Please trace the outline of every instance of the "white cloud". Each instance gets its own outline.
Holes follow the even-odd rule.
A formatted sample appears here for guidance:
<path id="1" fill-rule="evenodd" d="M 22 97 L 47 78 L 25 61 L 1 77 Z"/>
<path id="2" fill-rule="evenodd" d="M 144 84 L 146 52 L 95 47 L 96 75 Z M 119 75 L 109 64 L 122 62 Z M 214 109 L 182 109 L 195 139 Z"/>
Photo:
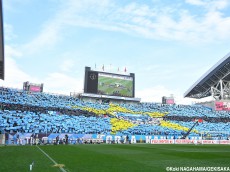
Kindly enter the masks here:
<path id="1" fill-rule="evenodd" d="M 143 17 L 150 16 L 148 17 L 156 16 L 157 14 L 156 9 L 150 9 L 150 7 L 146 5 L 140 5 L 136 3 L 131 3 L 129 4 L 123 8 L 119 8 L 117 12 L 126 14 L 130 15 L 134 15 L 138 17 Z"/>
<path id="2" fill-rule="evenodd" d="M 54 72 L 49 74 L 47 74 L 47 77 L 40 79 L 42 78 L 36 78 L 33 76 L 31 76 L 27 73 L 18 65 L 16 61 L 17 57 L 21 57 L 22 53 L 19 51 L 8 45 L 6 45 L 5 50 L 5 80 L 0 80 L 0 85 L 2 86 L 20 89 L 22 89 L 23 83 L 23 82 L 28 81 L 32 83 L 44 83 L 44 91 L 54 93 L 58 93 L 70 95 L 68 94 L 73 91 L 80 92 L 82 92 L 83 86 L 83 80 L 63 74 L 63 73 Z M 71 67 L 71 60 L 67 61 L 66 60 L 63 70 L 68 70 L 68 67 Z"/>
<path id="3" fill-rule="evenodd" d="M 132 3 L 122 6 L 108 0 L 100 1 L 87 0 L 83 1 L 66 0 L 60 3 L 61 8 L 55 15 L 46 21 L 40 33 L 32 40 L 23 46 L 27 53 L 31 52 L 32 53 L 38 52 L 42 49 L 50 48 L 62 40 L 66 33 L 65 32 L 70 27 L 77 27 L 77 26 L 89 28 L 93 28 L 110 31 L 120 32 L 150 39 L 175 40 L 190 43 L 206 43 L 214 41 L 227 41 L 230 37 L 230 30 L 228 29 L 230 25 L 230 17 L 222 15 L 221 10 L 225 8 L 229 5 L 229 2 L 225 0 L 214 1 L 212 0 L 208 1 L 200 0 L 187 0 L 184 2 L 194 5 L 198 5 L 208 9 L 204 14 L 198 14 L 183 8 L 174 4 L 171 6 L 165 6 L 161 8 L 144 4 Z"/>
<path id="4" fill-rule="evenodd" d="M 213 1 L 213 7 L 217 9 L 224 9 L 228 7 L 229 5 L 229 0 L 220 0 L 216 1 L 217 0 Z"/>
<path id="5" fill-rule="evenodd" d="M 22 86 L 24 81 L 32 81 L 32 80 L 36 81 L 36 79 L 35 79 L 26 73 L 19 67 L 14 59 L 15 57 L 19 57 L 21 56 L 21 52 L 18 51 L 11 47 L 6 45 L 5 50 L 5 79 L 4 81 L 0 80 L 0 84 L 3 86 L 11 87 L 16 88 L 22 88 Z"/>
<path id="6" fill-rule="evenodd" d="M 208 101 L 206 102 L 214 101 L 214 98 L 210 97 L 208 97 L 200 99 L 188 98 L 183 98 L 182 96 L 180 97 L 176 97 L 177 101 L 176 103 L 179 104 L 188 104 L 189 105 L 199 103 L 204 102 Z"/>
<path id="7" fill-rule="evenodd" d="M 8 45 L 5 45 L 5 53 L 6 59 L 9 58 L 18 58 L 22 57 L 22 52 L 19 51 L 13 47 Z"/>
<path id="8" fill-rule="evenodd" d="M 4 24 L 4 39 L 7 40 L 11 40 L 17 37 L 18 36 L 14 34 L 12 25 L 5 23 Z"/>
<path id="9" fill-rule="evenodd" d="M 72 92 L 82 92 L 83 88 L 83 80 L 81 79 L 77 79 L 69 76 L 62 73 L 59 73 L 58 72 L 54 73 L 48 74 L 47 78 L 44 79 L 44 91 L 47 92 L 64 94 L 69 95 L 71 91 Z"/>
<path id="10" fill-rule="evenodd" d="M 205 5 L 205 2 L 202 0 L 186 0 L 185 2 L 190 4 L 195 5 L 201 6 Z"/>
<path id="11" fill-rule="evenodd" d="M 64 28 L 66 29 L 67 28 L 69 23 L 71 23 L 72 17 L 76 12 L 83 11 L 88 13 L 87 10 L 88 8 L 92 9 L 101 7 L 104 9 L 109 3 L 109 1 L 105 0 L 103 0 L 99 2 L 90 0 L 82 1 L 68 0 L 70 1 L 63 1 L 63 3 L 60 3 L 60 9 L 55 15 L 51 17 L 46 21 L 41 29 L 40 33 L 37 34 L 31 41 L 21 47 L 28 53 L 36 53 L 40 51 L 42 49 L 47 49 L 51 48 L 56 45 L 59 41 L 61 41 L 63 37 L 66 33 L 65 34 Z M 87 25 L 92 22 L 88 22 L 83 19 L 82 22 L 86 22 L 85 24 Z M 94 26 L 93 22 L 92 23 Z"/>
<path id="12" fill-rule="evenodd" d="M 137 91 L 136 90 L 136 95 L 135 97 L 141 98 L 141 101 L 144 102 L 160 102 L 162 101 L 162 97 L 165 96 L 171 96 L 169 95 L 173 93 L 172 92 L 163 86 L 159 85 L 157 86 L 156 86 L 149 88 L 144 89 Z"/>
<path id="13" fill-rule="evenodd" d="M 3 6 L 4 11 L 17 12 L 18 12 L 18 8 L 15 8 L 15 6 L 17 7 L 23 5 L 25 5 L 31 2 L 30 0 L 23 0 L 23 1 L 21 0 L 7 1 L 4 0 L 3 2 L 2 0 Z"/>
<path id="14" fill-rule="evenodd" d="M 75 65 L 75 61 L 72 59 L 65 59 L 62 63 L 60 67 L 61 71 L 66 72 L 72 71 L 71 70 Z"/>
<path id="15" fill-rule="evenodd" d="M 91 1 L 87 1 L 87 3 L 83 3 L 84 8 L 80 10 L 72 10 L 72 13 L 65 22 L 70 25 L 95 28 L 105 30 L 123 32 L 138 36 L 140 36 L 151 39 L 167 39 L 188 42 L 205 42 L 221 40 L 228 40 L 230 37 L 230 31 L 226 29 L 228 25 L 230 17 L 224 17 L 221 12 L 217 11 L 227 7 L 228 3 L 224 0 L 218 2 L 214 1 L 207 2 L 199 0 L 188 0 L 185 2 L 195 5 L 204 5 L 202 6 L 210 5 L 209 9 L 215 9 L 216 11 L 208 11 L 203 15 L 197 16 L 199 15 L 185 9 L 179 8 L 176 10 L 172 7 L 165 7 L 161 9 L 156 9 L 158 8 L 148 6 L 144 4 L 131 3 L 123 7 L 119 6 L 115 4 L 111 5 L 107 4 L 103 6 L 93 3 Z M 71 9 L 75 6 L 79 7 L 79 3 L 71 3 Z M 94 5 L 98 5 L 98 8 L 93 7 Z M 220 35 L 226 35 L 225 37 L 219 36 Z M 67 7 L 66 10 L 70 11 Z"/>
<path id="16" fill-rule="evenodd" d="M 228 0 L 185 0 L 186 3 L 193 5 L 205 7 L 208 10 L 212 10 L 210 11 L 217 10 L 225 9 L 227 6 L 228 8 L 229 2 Z"/>
<path id="17" fill-rule="evenodd" d="M 40 49 L 48 49 L 55 45 L 61 38 L 60 34 L 61 32 L 61 21 L 57 20 L 55 20 L 51 22 L 46 24 L 39 34 L 35 37 L 34 38 L 34 39 L 22 46 L 23 50 L 27 53 L 36 53 L 40 51 L 42 50 Z"/>
<path id="18" fill-rule="evenodd" d="M 136 97 L 141 98 L 141 102 L 154 102 L 161 103 L 162 101 L 162 97 L 164 96 L 168 97 L 173 96 L 176 104 L 180 104 L 189 105 L 201 102 L 210 101 L 214 99 L 211 97 L 204 98 L 202 99 L 184 98 L 180 93 L 178 90 L 171 90 L 167 88 L 166 87 L 161 85 L 157 85 L 157 86 L 152 87 L 140 90 L 141 91 L 136 91 Z"/>

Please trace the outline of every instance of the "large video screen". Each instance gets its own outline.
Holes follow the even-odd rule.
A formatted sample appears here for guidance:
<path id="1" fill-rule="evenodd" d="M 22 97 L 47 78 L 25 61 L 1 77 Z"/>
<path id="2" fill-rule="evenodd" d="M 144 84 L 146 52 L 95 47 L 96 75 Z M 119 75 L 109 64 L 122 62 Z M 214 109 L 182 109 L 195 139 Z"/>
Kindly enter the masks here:
<path id="1" fill-rule="evenodd" d="M 131 97 L 135 97 L 135 75 L 131 72 L 130 75 L 125 75 L 113 73 L 104 72 L 96 71 L 91 70 L 88 66 L 87 68 L 86 66 L 85 75 L 84 93 L 91 93 L 95 94 L 112 96 Z"/>
<path id="2" fill-rule="evenodd" d="M 102 73 L 98 73 L 98 94 L 110 95 L 117 96 L 132 97 L 133 95 L 133 78 L 129 76 L 125 76 L 112 74 Z"/>

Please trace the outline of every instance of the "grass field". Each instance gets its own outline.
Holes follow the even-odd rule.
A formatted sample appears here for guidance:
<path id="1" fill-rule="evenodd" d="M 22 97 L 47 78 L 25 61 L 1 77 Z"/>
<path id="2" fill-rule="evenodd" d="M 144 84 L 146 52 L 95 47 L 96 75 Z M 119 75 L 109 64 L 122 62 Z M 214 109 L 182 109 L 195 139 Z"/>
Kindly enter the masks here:
<path id="1" fill-rule="evenodd" d="M 89 172 L 96 171 L 101 172 L 105 171 L 112 172 L 110 171 L 119 172 L 142 171 L 155 171 L 157 172 L 166 171 L 166 167 L 201 167 L 205 166 L 220 167 L 230 167 L 230 145 L 157 145 L 143 144 L 121 145 L 112 145 L 103 144 L 99 145 L 62 145 L 54 146 L 56 145 L 38 146 L 40 147 L 34 146 L 0 146 L 0 172 L 24 172 L 29 171 L 29 166 L 34 160 L 33 172 L 54 172 L 61 171 L 58 167 L 53 167 L 54 163 L 39 149 L 40 148 L 54 160 L 59 164 L 64 164 L 65 166 L 63 169 L 68 172 Z"/>
<path id="2" fill-rule="evenodd" d="M 103 92 L 105 94 L 111 95 L 115 92 L 119 92 L 122 95 L 127 96 L 131 96 L 133 95 L 132 92 L 133 91 L 132 88 L 133 81 L 130 80 L 126 80 L 117 78 L 113 78 L 101 76 L 99 76 L 98 81 L 98 91 Z"/>

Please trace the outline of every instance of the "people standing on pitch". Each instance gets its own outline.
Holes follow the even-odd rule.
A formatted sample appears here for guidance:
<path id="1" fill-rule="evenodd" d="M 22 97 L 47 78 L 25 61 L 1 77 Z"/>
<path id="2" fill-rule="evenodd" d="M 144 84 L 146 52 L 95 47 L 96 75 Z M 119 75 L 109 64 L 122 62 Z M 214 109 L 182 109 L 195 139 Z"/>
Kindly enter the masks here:
<path id="1" fill-rule="evenodd" d="M 130 143 L 129 142 L 129 136 L 127 134 L 126 139 L 126 144 Z"/>
<path id="2" fill-rule="evenodd" d="M 68 142 L 68 135 L 66 133 L 65 138 L 65 143 L 67 146 Z"/>
<path id="3" fill-rule="evenodd" d="M 59 143 L 59 136 L 57 136 L 56 139 L 56 145 L 60 144 Z"/>
<path id="4" fill-rule="evenodd" d="M 18 145 L 22 144 L 20 142 L 20 136 L 18 132 L 16 135 L 16 139 L 17 145 Z"/>

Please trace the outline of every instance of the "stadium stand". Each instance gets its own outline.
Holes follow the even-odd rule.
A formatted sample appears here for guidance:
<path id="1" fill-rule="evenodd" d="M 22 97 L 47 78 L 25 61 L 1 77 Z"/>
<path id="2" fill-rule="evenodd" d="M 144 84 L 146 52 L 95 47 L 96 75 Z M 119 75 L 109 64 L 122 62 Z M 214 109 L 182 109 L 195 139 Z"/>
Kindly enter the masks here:
<path id="1" fill-rule="evenodd" d="M 21 144 L 29 141 L 27 139 L 36 135 L 44 142 L 53 143 L 58 135 L 61 141 L 65 139 L 65 134 L 68 134 L 71 143 L 79 143 L 87 142 L 86 140 L 92 139 L 96 142 L 102 142 L 95 139 L 101 139 L 105 142 L 110 142 L 119 136 L 121 138 L 128 135 L 129 137 L 134 136 L 140 143 L 143 138 L 140 136 L 150 136 L 155 139 L 177 139 L 182 137 L 192 126 L 195 119 L 202 119 L 202 123 L 196 126 L 189 135 L 187 139 L 198 139 L 208 133 L 218 131 L 224 131 L 216 139 L 228 139 L 230 131 L 230 114 L 224 111 L 218 112 L 206 107 L 199 105 L 167 105 L 152 103 L 141 103 L 136 105 L 130 104 L 115 104 L 101 103 L 83 102 L 76 98 L 68 96 L 43 93 L 32 93 L 10 88 L 0 87 L 0 132 L 8 134 L 6 143 L 17 143 L 17 137 L 21 138 Z"/>

